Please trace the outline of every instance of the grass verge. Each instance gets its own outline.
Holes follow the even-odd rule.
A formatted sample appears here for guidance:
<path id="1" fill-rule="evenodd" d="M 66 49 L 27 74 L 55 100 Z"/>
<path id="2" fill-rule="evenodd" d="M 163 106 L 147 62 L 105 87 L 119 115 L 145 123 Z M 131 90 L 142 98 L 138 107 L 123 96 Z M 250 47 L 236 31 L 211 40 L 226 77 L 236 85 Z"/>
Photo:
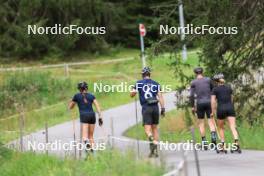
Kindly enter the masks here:
<path id="1" fill-rule="evenodd" d="M 167 113 L 165 118 L 161 119 L 160 124 L 160 141 L 179 142 L 186 141 L 192 139 L 190 131 L 190 127 L 195 126 L 195 137 L 197 141 L 201 141 L 198 129 L 195 124 L 196 124 L 196 118 L 192 117 L 190 119 L 186 118 L 186 113 L 182 110 L 174 110 L 168 113 Z M 257 126 L 251 127 L 245 123 L 242 123 L 237 126 L 240 136 L 240 141 L 242 149 L 249 149 L 264 150 L 264 143 L 263 138 L 264 130 L 262 126 Z M 126 131 L 125 135 L 134 138 L 138 138 L 144 140 L 146 139 L 142 125 L 143 124 L 139 124 L 132 127 Z M 226 142 L 233 142 L 233 138 L 228 126 L 226 125 L 225 130 L 226 128 L 225 136 L 226 138 Z M 209 129 L 207 125 L 207 132 L 206 136 L 209 141 L 210 139 Z"/>
<path id="2" fill-rule="evenodd" d="M 69 159 L 70 158 L 62 160 L 55 157 L 41 154 L 29 153 L 18 153 L 12 152 L 6 148 L 0 147 L 0 170 L 1 176 L 36 176 L 34 175 L 43 176 L 76 176 L 91 175 L 104 176 L 108 175 L 117 176 L 123 175 L 130 176 L 138 175 L 147 176 L 149 175 L 154 176 L 162 175 L 165 171 L 161 168 L 153 165 L 146 161 L 135 160 L 133 153 L 122 154 L 117 151 L 108 151 L 98 152 L 96 156 L 92 157 L 85 161 Z"/>
<path id="3" fill-rule="evenodd" d="M 113 92 L 99 92 L 94 88 L 96 83 L 106 85 L 118 85 L 123 82 L 134 85 L 137 79 L 141 79 L 141 62 L 140 58 L 135 58 L 134 60 L 124 61 L 126 62 L 104 64 L 84 65 L 70 67 L 69 76 L 66 76 L 64 68 L 59 68 L 43 70 L 34 70 L 31 72 L 24 72 L 24 76 L 17 77 L 15 72 L 8 75 L 10 73 L 0 73 L 0 85 L 7 83 L 8 86 L 14 89 L 19 86 L 12 86 L 14 82 L 20 86 L 20 90 L 16 91 L 19 96 L 23 92 L 20 100 L 15 96 L 17 103 L 23 103 L 25 110 L 25 132 L 29 133 L 39 129 L 43 129 L 46 122 L 50 126 L 79 117 L 78 116 L 77 107 L 72 115 L 66 111 L 67 103 L 76 92 L 76 84 L 83 80 L 87 81 L 89 85 L 89 90 L 95 95 L 103 110 L 134 101 L 129 96 L 128 92 L 120 93 L 115 91 Z M 11 96 L 11 104 L 6 101 L 6 108 L 2 108 L 0 119 L 0 130 L 2 141 L 5 142 L 17 138 L 19 130 L 19 114 L 15 110 L 15 108 L 10 108 L 12 104 L 13 100 Z M 150 64 L 153 70 L 152 77 L 162 85 L 170 85 L 173 90 L 180 84 L 174 75 L 170 65 L 174 61 L 167 56 L 159 57 L 151 61 Z M 188 64 L 196 65 L 198 61 L 198 56 L 195 50 L 189 56 Z M 124 50 L 124 52 L 116 55 L 130 57 L 135 55 L 135 51 L 129 52 Z M 12 91 L 8 88 L 5 96 L 14 95 Z M 21 82 L 20 77 L 25 78 L 26 82 Z M 105 59 L 113 58 L 115 56 L 109 56 Z M 31 87 L 36 93 L 32 93 Z M 165 73 L 170 76 L 164 76 Z M 61 83 L 59 87 L 57 82 Z"/>

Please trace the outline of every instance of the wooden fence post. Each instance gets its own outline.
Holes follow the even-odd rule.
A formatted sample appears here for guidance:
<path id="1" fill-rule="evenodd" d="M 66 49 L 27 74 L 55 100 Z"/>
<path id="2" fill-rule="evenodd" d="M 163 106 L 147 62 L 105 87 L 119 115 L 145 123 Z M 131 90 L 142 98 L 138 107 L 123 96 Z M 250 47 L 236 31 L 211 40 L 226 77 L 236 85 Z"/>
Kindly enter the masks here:
<path id="1" fill-rule="evenodd" d="M 64 67 L 65 76 L 68 77 L 69 75 L 69 65 L 67 64 L 65 64 Z"/>
<path id="2" fill-rule="evenodd" d="M 48 142 L 48 123 L 46 120 L 45 125 L 45 141 L 47 145 Z M 48 151 L 46 148 L 46 153 L 48 156 Z"/>
<path id="3" fill-rule="evenodd" d="M 20 108 L 18 108 L 20 112 L 19 118 L 19 122 L 20 136 L 20 151 L 23 152 L 24 146 L 23 147 L 24 140 L 23 142 L 24 130 L 24 124 L 25 126 L 24 121 L 24 113 L 23 106 L 22 104 Z"/>
<path id="4" fill-rule="evenodd" d="M 83 141 L 82 140 L 82 124 L 80 122 L 80 143 L 81 145 Z M 82 155 L 82 151 L 79 147 L 79 159 L 81 159 Z"/>

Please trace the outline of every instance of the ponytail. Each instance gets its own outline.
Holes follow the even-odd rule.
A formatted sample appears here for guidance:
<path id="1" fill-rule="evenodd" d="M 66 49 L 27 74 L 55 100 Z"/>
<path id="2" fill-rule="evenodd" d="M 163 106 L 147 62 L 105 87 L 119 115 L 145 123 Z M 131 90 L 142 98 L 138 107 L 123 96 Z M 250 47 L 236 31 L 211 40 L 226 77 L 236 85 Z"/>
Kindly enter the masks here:
<path id="1" fill-rule="evenodd" d="M 87 89 L 80 89 L 81 94 L 83 98 L 84 103 L 87 104 L 88 104 L 88 101 L 86 97 L 86 93 L 84 91 Z"/>

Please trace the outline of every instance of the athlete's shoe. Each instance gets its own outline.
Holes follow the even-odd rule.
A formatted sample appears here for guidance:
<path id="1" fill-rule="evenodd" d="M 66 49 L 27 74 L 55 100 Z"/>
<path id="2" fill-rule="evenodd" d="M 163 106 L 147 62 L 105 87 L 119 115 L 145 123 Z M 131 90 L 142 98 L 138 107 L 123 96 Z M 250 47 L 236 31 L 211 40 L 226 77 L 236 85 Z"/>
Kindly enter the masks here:
<path id="1" fill-rule="evenodd" d="M 222 143 L 218 145 L 220 147 L 216 149 L 216 152 L 219 153 L 223 153 L 227 154 L 227 150 L 225 149 L 225 145 L 222 141 Z"/>
<path id="2" fill-rule="evenodd" d="M 208 141 L 204 140 L 206 141 L 203 140 L 202 142 L 201 149 L 204 150 L 208 150 Z"/>
<path id="3" fill-rule="evenodd" d="M 216 150 L 217 148 L 217 143 L 216 139 L 212 139 L 211 142 L 212 145 L 210 145 L 210 149 L 212 150 Z"/>
<path id="4" fill-rule="evenodd" d="M 153 155 L 154 157 L 158 157 L 159 156 L 158 153 L 158 148 L 157 144 L 154 144 L 154 150 Z"/>
<path id="5" fill-rule="evenodd" d="M 236 149 L 235 150 L 233 149 L 230 150 L 231 153 L 236 153 L 234 152 L 241 153 L 242 153 L 240 146 L 238 143 L 238 141 L 235 141 L 235 145 Z"/>
<path id="6" fill-rule="evenodd" d="M 150 152 L 149 157 L 152 157 L 154 154 L 155 147 L 153 142 L 154 140 L 153 136 L 149 136 L 148 140 L 149 138 L 149 142 Z"/>
<path id="7" fill-rule="evenodd" d="M 216 150 L 217 146 L 216 148 L 217 142 L 217 135 L 216 131 L 211 131 L 211 143 L 214 144 L 210 146 L 210 149 L 215 150 Z"/>
<path id="8" fill-rule="evenodd" d="M 92 150 L 91 145 L 88 141 L 84 141 L 85 145 L 85 149 L 86 153 L 91 152 L 92 154 L 93 150 L 93 148 Z"/>

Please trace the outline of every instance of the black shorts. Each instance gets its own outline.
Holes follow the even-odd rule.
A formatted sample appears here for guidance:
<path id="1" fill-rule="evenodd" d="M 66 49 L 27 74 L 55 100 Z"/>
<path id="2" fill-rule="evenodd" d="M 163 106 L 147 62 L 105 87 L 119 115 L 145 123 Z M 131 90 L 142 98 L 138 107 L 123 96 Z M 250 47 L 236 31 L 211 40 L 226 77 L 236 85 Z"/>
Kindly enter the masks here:
<path id="1" fill-rule="evenodd" d="M 224 105 L 219 104 L 217 110 L 217 119 L 224 119 L 230 116 L 235 117 L 236 115 L 233 104 L 222 104 Z"/>
<path id="2" fill-rule="evenodd" d="M 143 124 L 144 125 L 158 125 L 159 123 L 159 106 L 157 105 L 143 105 L 142 108 Z"/>
<path id="3" fill-rule="evenodd" d="M 211 103 L 209 102 L 207 103 L 200 103 L 198 104 L 197 102 L 197 117 L 200 119 L 204 119 L 205 117 L 205 113 L 207 117 L 207 118 L 211 118 L 210 117 L 212 111 L 211 110 Z"/>
<path id="4" fill-rule="evenodd" d="M 96 123 L 96 117 L 95 113 L 88 113 L 86 114 L 82 114 L 80 117 L 80 121 L 81 123 L 94 124 Z"/>

